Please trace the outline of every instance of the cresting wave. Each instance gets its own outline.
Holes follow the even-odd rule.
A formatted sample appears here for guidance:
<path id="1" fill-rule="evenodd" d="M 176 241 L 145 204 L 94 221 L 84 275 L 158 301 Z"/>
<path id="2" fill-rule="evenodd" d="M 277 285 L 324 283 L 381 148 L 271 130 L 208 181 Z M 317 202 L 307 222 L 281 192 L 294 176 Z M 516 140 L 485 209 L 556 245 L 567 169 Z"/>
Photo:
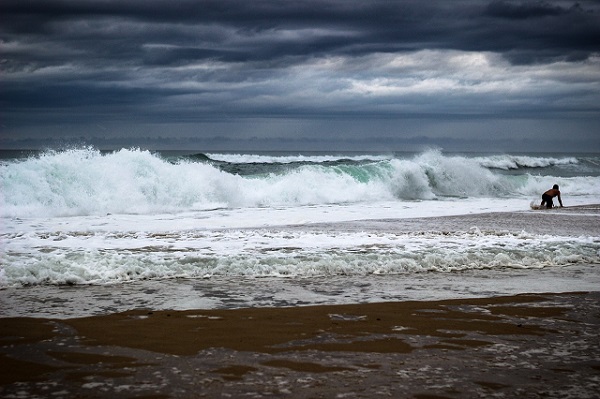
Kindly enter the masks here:
<path id="1" fill-rule="evenodd" d="M 333 162 L 345 160 L 358 162 L 365 161 L 382 161 L 391 159 L 394 157 L 382 155 L 270 155 L 248 154 L 230 154 L 208 153 L 204 155 L 211 160 L 230 163 L 243 163 L 247 164 L 252 163 L 279 163 L 283 164 L 298 163 L 320 163 Z"/>
<path id="2" fill-rule="evenodd" d="M 499 156 L 479 157 L 475 158 L 481 166 L 488 168 L 506 170 L 526 168 L 544 168 L 552 166 L 567 165 L 578 165 L 579 163 L 578 159 L 574 157 L 557 158 L 553 157 L 536 157 L 528 156 L 506 155 Z"/>
<path id="3" fill-rule="evenodd" d="M 271 163 L 275 164 L 279 163 L 283 164 L 296 163 L 319 163 L 343 161 L 352 161 L 356 162 L 373 161 L 382 161 L 394 159 L 394 155 L 315 155 L 311 156 L 299 155 L 287 155 L 275 156 L 271 155 L 207 153 L 203 155 L 208 159 L 221 162 L 234 163 Z M 579 160 L 575 157 L 564 157 L 560 158 L 552 157 L 541 157 L 504 154 L 506 155 L 495 155 L 471 158 L 484 168 L 506 170 L 512 170 L 526 168 L 543 168 L 551 166 L 564 165 L 575 165 L 579 164 Z M 432 150 L 428 153 L 435 153 L 439 154 L 439 151 Z"/>
<path id="4" fill-rule="evenodd" d="M 274 166 L 274 158 L 245 158 L 222 156 L 222 162 L 244 162 L 260 160 L 262 164 L 248 163 L 235 164 L 236 173 L 212 163 L 210 159 L 170 161 L 147 151 L 127 149 L 105 154 L 90 148 L 46 153 L 23 160 L 5 163 L 0 166 L 0 217 L 72 216 L 116 214 L 148 214 L 185 212 L 221 208 L 278 207 L 404 200 L 426 200 L 439 198 L 536 197 L 557 179 L 526 174 L 510 175 L 493 172 L 500 162 L 491 157 L 487 160 L 493 165 L 489 168 L 482 165 L 486 159 L 444 155 L 438 151 L 430 151 L 408 158 L 378 158 L 371 157 L 349 158 L 305 158 L 299 163 L 288 158 Z M 560 184 L 572 195 L 600 195 L 600 177 L 577 177 L 561 178 Z M 557 165 L 557 160 L 548 160 L 547 164 Z M 290 165 L 280 166 L 289 161 Z"/>

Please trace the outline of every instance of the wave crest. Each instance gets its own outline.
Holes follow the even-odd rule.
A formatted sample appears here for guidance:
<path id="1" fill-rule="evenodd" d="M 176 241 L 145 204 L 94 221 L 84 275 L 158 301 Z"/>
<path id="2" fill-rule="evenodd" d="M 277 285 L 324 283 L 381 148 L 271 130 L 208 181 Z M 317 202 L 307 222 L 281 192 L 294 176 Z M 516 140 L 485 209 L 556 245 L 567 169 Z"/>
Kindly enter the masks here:
<path id="1" fill-rule="evenodd" d="M 235 166 L 244 173 L 227 171 L 204 157 L 169 162 L 158 155 L 137 149 L 127 149 L 105 154 L 91 148 L 58 152 L 46 152 L 36 157 L 0 165 L 0 211 L 3 216 L 15 217 L 38 216 L 68 216 L 79 215 L 172 213 L 220 208 L 245 207 L 317 205 L 402 200 L 426 200 L 438 198 L 502 197 L 538 195 L 556 182 L 570 191 L 583 195 L 596 195 L 600 190 L 599 177 L 586 178 L 582 177 L 563 178 L 559 181 L 543 176 L 497 174 L 482 164 L 482 159 L 443 155 L 440 151 L 428 151 L 408 159 L 368 159 L 344 161 L 340 159 L 332 163 L 302 163 L 284 166 L 244 164 Z"/>

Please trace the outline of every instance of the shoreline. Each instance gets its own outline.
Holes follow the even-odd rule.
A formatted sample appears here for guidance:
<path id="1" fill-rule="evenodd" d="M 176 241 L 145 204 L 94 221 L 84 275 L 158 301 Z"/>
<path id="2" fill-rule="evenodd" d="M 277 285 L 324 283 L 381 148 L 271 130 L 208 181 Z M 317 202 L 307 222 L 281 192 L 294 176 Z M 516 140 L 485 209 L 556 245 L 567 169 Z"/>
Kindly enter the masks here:
<path id="1" fill-rule="evenodd" d="M 538 268 L 505 267 L 447 272 L 412 272 L 393 274 L 347 275 L 270 277 L 250 276 L 213 276 L 209 278 L 184 277 L 161 279 L 142 279 L 108 284 L 42 285 L 0 288 L 0 318 L 22 316 L 68 318 L 119 312 L 148 306 L 158 309 L 203 309 L 252 307 L 320 305 L 359 302 L 425 300 L 510 295 L 521 293 L 592 291 L 600 284 L 600 264 L 584 262 Z M 540 211 L 525 211 L 409 219 L 390 219 L 271 227 L 260 229 L 266 231 L 277 230 L 295 232 L 355 233 L 418 234 L 430 232 L 457 234 L 470 233 L 473 229 L 500 234 L 519 234 L 524 231 L 530 234 L 538 234 L 543 241 L 546 234 L 561 234 L 565 237 L 600 237 L 600 203 Z"/>
<path id="2" fill-rule="evenodd" d="M 168 398 L 241 396 L 256 397 L 329 398 L 344 395 L 360 398 L 379 396 L 427 398 L 472 398 L 495 395 L 507 397 L 594 398 L 600 390 L 600 349 L 597 330 L 600 325 L 600 291 L 556 294 L 532 294 L 437 301 L 401 301 L 363 304 L 178 311 L 138 310 L 77 319 L 3 318 L 0 324 L 0 394 L 4 397 L 47 397 L 139 397 Z"/>
<path id="3" fill-rule="evenodd" d="M 467 270 L 448 273 L 427 272 L 402 275 L 330 276 L 326 278 L 286 279 L 248 278 L 228 283 L 228 278 L 152 280 L 101 286 L 37 286 L 0 289 L 0 396 L 10 398 L 36 397 L 145 398 L 236 397 L 343 398 L 401 397 L 419 399 L 501 397 L 556 398 L 596 398 L 600 388 L 600 284 L 600 264 L 579 264 L 536 269 Z M 408 219 L 393 219 L 271 227 L 267 229 L 387 232 L 468 231 L 475 226 L 482 231 L 527 231 L 531 234 L 600 237 L 600 204 L 543 211 L 526 211 Z"/>
<path id="4" fill-rule="evenodd" d="M 600 264 L 577 264 L 573 265 L 529 269 L 507 268 L 500 270 L 469 270 L 453 272 L 428 272 L 358 276 L 332 276 L 288 278 L 274 277 L 215 277 L 208 279 L 196 279 L 188 278 L 148 280 L 106 285 L 40 286 L 9 288 L 0 291 L 0 320 L 22 316 L 39 318 L 66 319 L 105 315 L 138 309 L 169 310 L 179 311 L 199 309 L 216 310 L 280 307 L 287 308 L 326 305 L 346 305 L 381 302 L 430 301 L 498 297 L 527 293 L 531 294 L 597 291 L 600 286 Z"/>
<path id="5" fill-rule="evenodd" d="M 537 210 L 508 211 L 504 210 L 493 212 L 475 213 L 471 214 L 387 219 L 374 219 L 328 223 L 315 223 L 297 226 L 276 226 L 272 228 L 287 228 L 299 230 L 321 229 L 325 231 L 339 230 L 344 231 L 386 231 L 394 233 L 403 233 L 437 231 L 445 232 L 468 231 L 476 225 L 481 231 L 498 231 L 517 232 L 526 231 L 531 234 L 544 234 L 570 236 L 588 235 L 600 237 L 600 203 L 577 205 L 549 209 Z M 575 217 L 576 223 L 572 222 Z"/>

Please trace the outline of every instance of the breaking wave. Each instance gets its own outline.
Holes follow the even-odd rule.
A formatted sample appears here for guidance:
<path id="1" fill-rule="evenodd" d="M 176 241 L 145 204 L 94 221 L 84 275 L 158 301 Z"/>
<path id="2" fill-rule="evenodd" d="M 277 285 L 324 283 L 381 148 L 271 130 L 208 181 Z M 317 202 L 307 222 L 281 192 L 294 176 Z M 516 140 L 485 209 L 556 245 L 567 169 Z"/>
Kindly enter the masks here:
<path id="1" fill-rule="evenodd" d="M 474 158 L 444 155 L 439 151 L 428 151 L 409 158 L 398 158 L 387 156 L 309 156 L 281 157 L 250 155 L 222 155 L 218 162 L 215 154 L 179 159 L 174 162 L 147 151 L 129 148 L 107 154 L 91 148 L 47 152 L 25 159 L 0 164 L 0 215 L 6 217 L 91 215 L 107 214 L 143 214 L 170 213 L 222 208 L 262 207 L 357 203 L 377 201 L 447 199 L 453 198 L 535 196 L 556 182 L 569 189 L 570 195 L 600 195 L 600 178 L 579 176 L 557 179 L 527 174 L 509 175 L 493 171 L 520 165 L 555 165 L 559 163 L 576 164 L 576 159 L 566 158 L 494 157 Z"/>

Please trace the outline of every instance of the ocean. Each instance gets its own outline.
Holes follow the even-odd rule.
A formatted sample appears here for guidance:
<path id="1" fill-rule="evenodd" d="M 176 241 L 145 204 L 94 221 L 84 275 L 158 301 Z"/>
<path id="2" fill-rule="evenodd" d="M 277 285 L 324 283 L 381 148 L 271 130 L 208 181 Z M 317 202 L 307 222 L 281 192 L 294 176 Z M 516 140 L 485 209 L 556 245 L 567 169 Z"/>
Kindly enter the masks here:
<path id="1" fill-rule="evenodd" d="M 436 149 L 417 153 L 207 153 L 124 149 L 103 152 L 91 147 L 54 151 L 0 151 L 0 317 L 19 316 L 63 318 L 102 314 L 140 308 L 163 309 L 200 309 L 303 305 L 487 296 L 534 292 L 596 291 L 600 280 L 600 223 L 598 207 L 600 196 L 600 154 L 451 154 Z M 530 208 L 554 184 L 559 184 L 565 208 L 537 211 Z"/>

